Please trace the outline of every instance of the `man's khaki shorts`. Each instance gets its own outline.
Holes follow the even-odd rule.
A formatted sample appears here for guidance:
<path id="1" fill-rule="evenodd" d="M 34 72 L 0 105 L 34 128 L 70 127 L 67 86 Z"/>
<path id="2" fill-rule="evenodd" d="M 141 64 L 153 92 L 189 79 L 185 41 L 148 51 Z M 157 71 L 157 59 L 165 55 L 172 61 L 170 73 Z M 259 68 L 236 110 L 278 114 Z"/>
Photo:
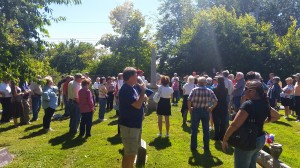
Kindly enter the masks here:
<path id="1" fill-rule="evenodd" d="M 122 142 L 124 146 L 124 155 L 137 155 L 138 151 L 139 146 L 140 148 L 141 138 L 141 128 L 131 128 L 121 125 L 120 124 L 120 129 L 122 140 Z"/>

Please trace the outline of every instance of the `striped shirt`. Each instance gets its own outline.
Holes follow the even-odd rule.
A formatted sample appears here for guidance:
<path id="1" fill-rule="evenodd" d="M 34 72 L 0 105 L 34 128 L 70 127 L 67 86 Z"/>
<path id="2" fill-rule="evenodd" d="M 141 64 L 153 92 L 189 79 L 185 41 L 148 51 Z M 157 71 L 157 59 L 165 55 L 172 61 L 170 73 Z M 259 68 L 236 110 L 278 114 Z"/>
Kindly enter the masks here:
<path id="1" fill-rule="evenodd" d="M 213 91 L 205 87 L 197 87 L 192 90 L 188 98 L 188 101 L 192 102 L 193 107 L 196 108 L 208 108 L 210 106 L 210 102 L 214 100 L 217 101 L 218 101 L 216 96 L 215 95 Z"/>

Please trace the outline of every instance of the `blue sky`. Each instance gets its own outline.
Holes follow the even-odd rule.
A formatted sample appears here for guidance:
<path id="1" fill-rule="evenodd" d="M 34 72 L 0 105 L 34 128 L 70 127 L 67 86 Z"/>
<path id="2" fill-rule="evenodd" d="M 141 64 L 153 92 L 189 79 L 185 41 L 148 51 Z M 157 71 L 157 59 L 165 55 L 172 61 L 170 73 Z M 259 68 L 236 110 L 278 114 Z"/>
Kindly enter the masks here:
<path id="1" fill-rule="evenodd" d="M 93 43 L 95 44 L 100 38 L 104 34 L 109 33 L 113 33 L 113 31 L 108 17 L 111 10 L 112 10 L 117 6 L 123 4 L 126 0 L 82 0 L 82 5 L 52 5 L 51 7 L 53 10 L 53 17 L 62 16 L 66 17 L 67 21 L 62 21 L 58 23 L 52 23 L 52 25 L 45 28 L 49 31 L 50 37 L 47 41 L 52 42 L 64 42 L 69 39 L 73 38 L 81 41 Z M 139 9 L 145 17 L 146 20 L 146 24 L 152 24 L 155 30 L 155 21 L 158 16 L 157 8 L 158 8 L 160 3 L 159 0 L 132 0 L 135 9 Z"/>

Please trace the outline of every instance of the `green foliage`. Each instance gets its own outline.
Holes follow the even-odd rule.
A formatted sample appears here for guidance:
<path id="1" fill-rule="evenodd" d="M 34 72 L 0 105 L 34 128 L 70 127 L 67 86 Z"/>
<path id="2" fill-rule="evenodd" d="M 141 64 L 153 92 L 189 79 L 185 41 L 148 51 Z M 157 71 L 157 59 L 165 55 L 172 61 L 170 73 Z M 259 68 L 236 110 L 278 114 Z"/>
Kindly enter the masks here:
<path id="1" fill-rule="evenodd" d="M 143 33 L 141 30 L 145 25 L 144 15 L 142 16 L 141 12 L 133 8 L 132 2 L 127 1 L 122 5 L 118 6 L 111 11 L 110 18 L 113 28 L 117 35 L 107 34 L 103 36 L 98 43 L 104 46 L 109 49 L 112 54 L 104 57 L 100 57 L 100 63 L 96 63 L 93 67 L 94 71 L 90 72 L 107 76 L 110 75 L 116 75 L 123 70 L 126 66 L 133 66 L 139 69 L 143 69 L 146 75 L 150 76 L 151 47 L 151 43 L 147 41 L 144 37 L 148 32 L 147 28 Z"/>
<path id="2" fill-rule="evenodd" d="M 179 45 L 177 56 L 170 60 L 169 64 L 176 66 L 172 69 L 177 69 L 182 72 L 187 74 L 193 71 L 203 72 L 204 70 L 211 74 L 213 67 L 217 70 L 228 69 L 232 71 L 241 71 L 246 72 L 253 69 L 257 71 L 264 72 L 269 70 L 265 66 L 265 62 L 270 58 L 269 51 L 273 44 L 272 39 L 274 35 L 270 31 L 271 26 L 265 23 L 257 24 L 254 17 L 247 15 L 238 18 L 234 12 L 228 12 L 224 7 L 220 8 L 214 7 L 211 9 L 200 11 L 193 20 L 191 28 L 187 28 L 183 33 L 183 35 Z"/>
<path id="3" fill-rule="evenodd" d="M 48 64 L 37 67 L 35 66 L 41 64 L 43 59 L 41 52 L 43 53 L 45 42 L 40 39 L 43 37 L 48 36 L 48 31 L 43 27 L 51 24 L 51 20 L 56 21 L 63 19 L 62 17 L 56 18 L 52 18 L 52 9 L 48 8 L 50 4 L 79 4 L 81 0 L 4 0 L 0 2 L 0 21 L 1 19 L 0 28 L 0 70 L 6 74 L 1 73 L 0 78 L 14 78 L 21 77 L 27 79 L 38 74 L 42 74 L 45 72 L 50 72 Z"/>
<path id="4" fill-rule="evenodd" d="M 272 24 L 272 30 L 276 32 L 279 35 L 284 35 L 287 33 L 288 29 L 292 24 L 290 17 L 294 18 L 299 19 L 300 15 L 300 0 L 287 0 L 289 1 L 283 0 L 239 0 L 241 1 L 233 0 L 198 0 L 198 5 L 200 9 L 206 9 L 211 8 L 214 6 L 220 7 L 225 5 L 226 10 L 230 11 L 234 10 L 239 17 L 246 14 L 252 14 L 256 17 L 259 22 L 263 21 L 268 22 Z"/>
<path id="5" fill-rule="evenodd" d="M 71 41 L 67 41 L 64 43 L 60 43 L 56 45 L 55 45 L 46 52 L 48 58 L 49 57 L 50 59 L 51 67 L 55 68 L 58 72 L 63 73 L 71 74 L 72 71 L 80 72 L 81 71 L 89 66 L 94 60 L 98 59 L 97 50 L 94 45 L 90 44 L 91 43 L 79 42 L 74 39 L 69 40 Z"/>
<path id="6" fill-rule="evenodd" d="M 171 67 L 169 65 L 165 64 L 167 59 L 174 56 L 176 54 L 178 41 L 180 41 L 182 34 L 183 30 L 189 27 L 196 13 L 196 9 L 194 5 L 192 0 L 163 0 L 158 10 L 161 17 L 159 18 L 158 22 L 156 38 L 158 48 L 158 52 L 159 58 L 160 63 L 158 68 L 161 73 L 167 73 Z"/>

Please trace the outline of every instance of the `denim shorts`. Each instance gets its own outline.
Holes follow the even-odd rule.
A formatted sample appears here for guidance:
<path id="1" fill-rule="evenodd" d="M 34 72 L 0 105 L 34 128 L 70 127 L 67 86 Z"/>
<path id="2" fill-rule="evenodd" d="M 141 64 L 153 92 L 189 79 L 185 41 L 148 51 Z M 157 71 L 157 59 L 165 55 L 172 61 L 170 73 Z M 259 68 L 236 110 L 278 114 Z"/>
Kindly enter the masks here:
<path id="1" fill-rule="evenodd" d="M 120 130 L 122 139 L 122 142 L 124 146 L 124 154 L 125 156 L 130 155 L 137 155 L 138 151 L 139 146 L 140 148 L 141 140 L 141 128 L 130 128 L 122 125 L 118 125 L 120 126 Z"/>

